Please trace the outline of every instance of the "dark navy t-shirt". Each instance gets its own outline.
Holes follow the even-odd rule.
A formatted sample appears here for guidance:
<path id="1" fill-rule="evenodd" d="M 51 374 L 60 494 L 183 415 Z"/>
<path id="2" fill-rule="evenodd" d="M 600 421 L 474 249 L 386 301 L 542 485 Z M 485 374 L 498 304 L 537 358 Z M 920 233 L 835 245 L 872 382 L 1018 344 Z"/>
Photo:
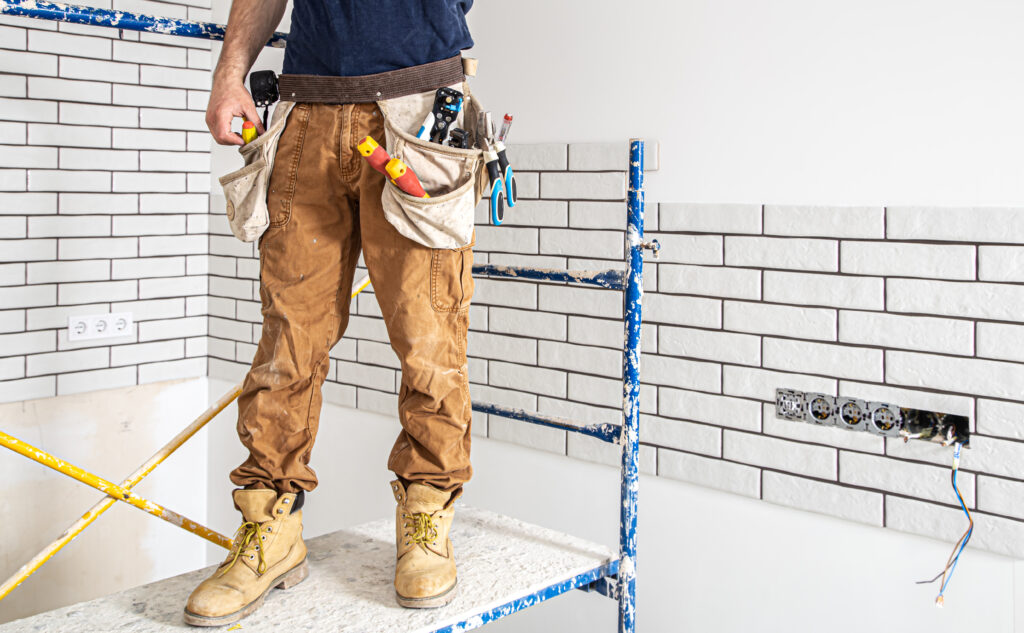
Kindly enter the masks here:
<path id="1" fill-rule="evenodd" d="M 364 75 L 414 66 L 452 57 L 473 44 L 465 18 L 474 0 L 294 0 L 290 31 L 287 41 L 283 70 L 284 74 L 303 74 L 349 76 Z"/>

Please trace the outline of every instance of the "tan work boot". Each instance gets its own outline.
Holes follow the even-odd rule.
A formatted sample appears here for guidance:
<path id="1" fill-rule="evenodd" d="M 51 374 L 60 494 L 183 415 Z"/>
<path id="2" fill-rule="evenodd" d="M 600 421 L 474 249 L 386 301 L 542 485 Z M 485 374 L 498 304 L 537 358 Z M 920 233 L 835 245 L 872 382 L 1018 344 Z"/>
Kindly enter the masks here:
<path id="1" fill-rule="evenodd" d="M 403 607 L 416 608 L 440 607 L 454 599 L 457 579 L 453 548 L 449 537 L 454 511 L 453 503 L 462 491 L 452 494 L 423 484 L 411 483 L 407 491 L 399 479 L 391 483 L 396 502 L 396 537 L 397 555 L 394 586 L 398 603 Z"/>
<path id="2" fill-rule="evenodd" d="M 197 626 L 220 626 L 235 622 L 259 608 L 271 587 L 286 589 L 302 581 L 308 574 L 306 559 L 306 548 L 301 538 L 302 526 L 302 511 L 295 508 L 297 495 L 292 493 L 278 495 L 276 491 L 267 489 L 245 489 L 233 491 L 234 504 L 241 510 L 244 521 L 236 533 L 229 555 L 214 574 L 202 582 L 190 595 L 184 613 L 184 622 Z"/>

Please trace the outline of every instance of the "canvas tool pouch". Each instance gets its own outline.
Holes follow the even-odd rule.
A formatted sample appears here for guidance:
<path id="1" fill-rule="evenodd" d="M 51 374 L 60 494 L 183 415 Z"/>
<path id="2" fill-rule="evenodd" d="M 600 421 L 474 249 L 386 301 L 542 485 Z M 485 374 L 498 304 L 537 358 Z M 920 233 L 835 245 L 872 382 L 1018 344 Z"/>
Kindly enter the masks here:
<path id="1" fill-rule="evenodd" d="M 405 193 L 389 180 L 385 185 L 382 196 L 382 205 L 386 218 L 402 235 L 427 247 L 438 249 L 460 249 L 472 245 L 475 208 L 486 190 L 487 178 L 482 150 L 477 148 L 461 149 L 419 139 L 414 134 L 432 108 L 436 90 L 378 101 L 378 105 L 384 116 L 387 151 L 391 157 L 401 159 L 417 176 L 430 198 L 416 198 Z M 463 81 L 450 87 L 465 94 L 462 111 L 454 126 L 472 131 L 481 108 Z"/>
<path id="2" fill-rule="evenodd" d="M 232 232 L 236 237 L 244 242 L 256 241 L 269 226 L 269 215 L 267 207 L 267 193 L 279 139 L 284 129 L 288 116 L 295 103 L 291 101 L 280 101 L 275 110 L 266 132 L 238 149 L 244 161 L 244 167 L 219 178 L 226 201 L 226 212 Z"/>

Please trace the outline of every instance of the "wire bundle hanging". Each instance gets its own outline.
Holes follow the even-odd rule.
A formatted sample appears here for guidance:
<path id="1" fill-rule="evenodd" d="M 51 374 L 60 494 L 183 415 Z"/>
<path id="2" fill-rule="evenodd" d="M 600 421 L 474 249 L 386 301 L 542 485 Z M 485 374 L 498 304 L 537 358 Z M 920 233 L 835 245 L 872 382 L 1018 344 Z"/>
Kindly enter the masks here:
<path id="1" fill-rule="evenodd" d="M 920 581 L 916 584 L 932 584 L 941 578 L 941 583 L 939 593 L 934 603 L 940 607 L 944 605 L 944 595 L 962 553 L 970 540 L 974 528 L 973 518 L 964 501 L 957 484 L 957 477 L 959 466 L 960 455 L 963 444 L 958 442 L 955 446 L 951 479 L 953 489 L 964 513 L 967 517 L 969 524 L 967 529 L 954 546 L 945 566 L 942 571 L 930 580 Z"/>

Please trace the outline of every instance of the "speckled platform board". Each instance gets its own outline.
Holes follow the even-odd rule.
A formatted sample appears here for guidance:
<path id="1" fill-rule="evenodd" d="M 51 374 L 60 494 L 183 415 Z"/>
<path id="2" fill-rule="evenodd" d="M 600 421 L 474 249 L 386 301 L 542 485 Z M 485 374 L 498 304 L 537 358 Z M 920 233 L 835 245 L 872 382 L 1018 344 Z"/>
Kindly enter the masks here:
<path id="1" fill-rule="evenodd" d="M 242 633 L 289 632 L 418 633 L 467 630 L 485 623 L 491 610 L 559 583 L 563 584 L 609 563 L 615 556 L 609 549 L 577 538 L 485 511 L 458 506 L 452 533 L 458 564 L 459 584 L 455 600 L 444 608 L 415 610 L 400 608 L 395 601 L 392 583 L 394 564 L 394 519 L 373 522 L 308 540 L 310 576 L 300 584 L 287 590 L 271 590 L 262 609 L 240 621 Z M 212 567 L 134 588 L 112 595 L 0 625 L 2 633 L 53 632 L 62 631 L 140 633 L 171 631 L 203 631 L 184 624 L 181 611 L 191 590 L 212 571 Z"/>

